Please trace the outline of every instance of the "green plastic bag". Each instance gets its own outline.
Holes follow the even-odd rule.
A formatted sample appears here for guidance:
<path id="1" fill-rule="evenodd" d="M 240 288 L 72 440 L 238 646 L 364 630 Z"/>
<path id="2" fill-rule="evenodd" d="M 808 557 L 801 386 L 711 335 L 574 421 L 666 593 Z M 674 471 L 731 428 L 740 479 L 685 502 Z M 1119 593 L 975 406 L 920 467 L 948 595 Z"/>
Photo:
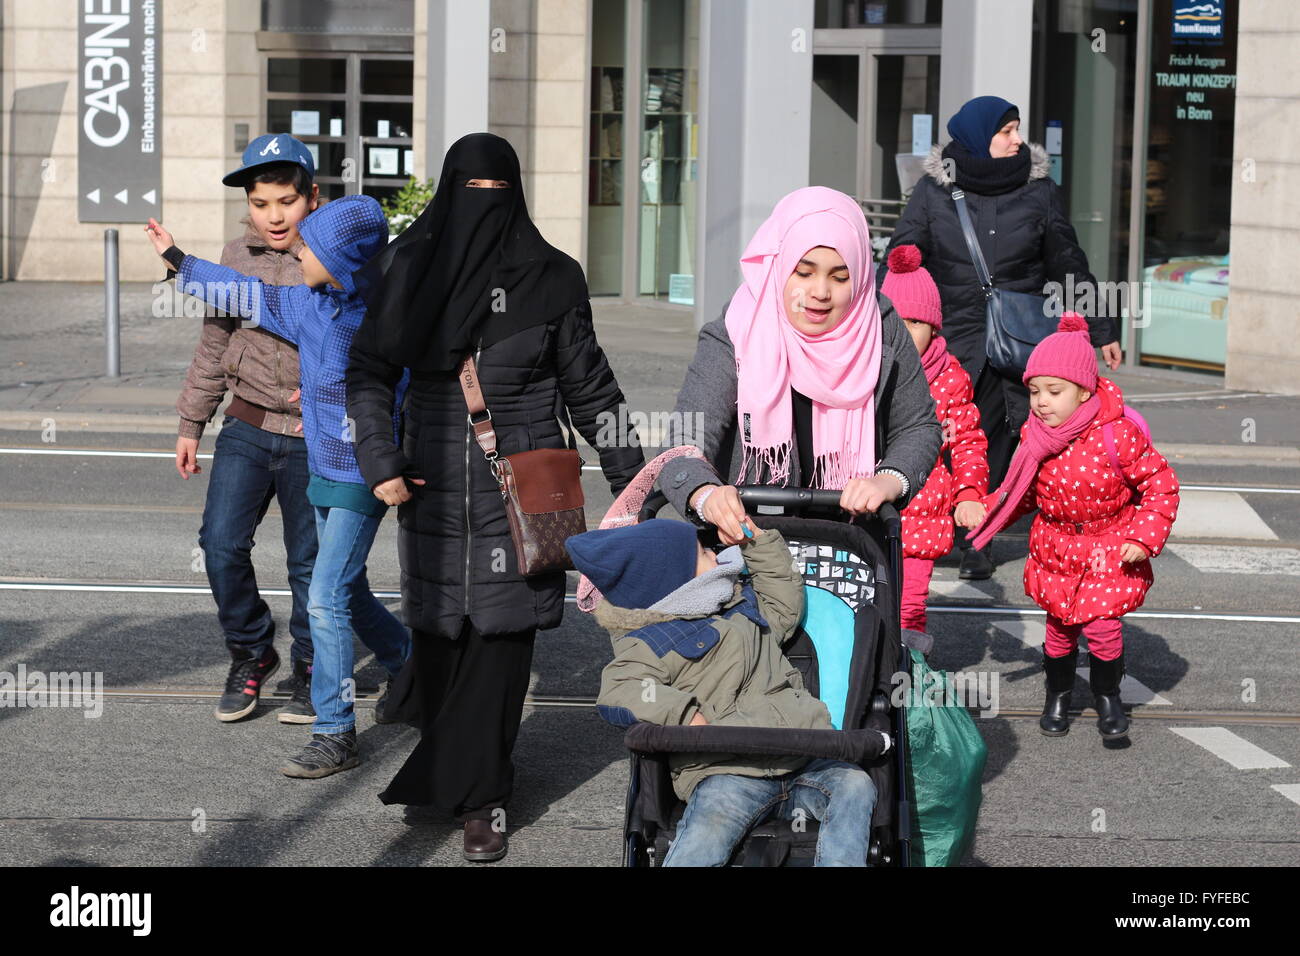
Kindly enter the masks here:
<path id="1" fill-rule="evenodd" d="M 956 865 L 973 843 L 982 794 L 982 777 L 988 749 L 965 706 L 936 706 L 909 700 L 906 715 L 908 738 L 907 775 L 913 810 L 911 834 L 911 864 L 932 867 Z M 912 648 L 912 694 L 917 695 L 940 679 L 947 686 L 947 673 L 930 668 L 920 653 Z"/>

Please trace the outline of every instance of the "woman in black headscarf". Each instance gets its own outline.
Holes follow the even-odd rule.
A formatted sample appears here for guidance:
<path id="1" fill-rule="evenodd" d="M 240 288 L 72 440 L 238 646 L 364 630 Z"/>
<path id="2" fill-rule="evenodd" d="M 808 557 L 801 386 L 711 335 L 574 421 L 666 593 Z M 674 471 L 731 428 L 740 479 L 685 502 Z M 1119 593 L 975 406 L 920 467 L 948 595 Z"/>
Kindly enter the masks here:
<path id="1" fill-rule="evenodd" d="M 381 797 L 384 802 L 429 806 L 456 815 L 464 824 L 467 859 L 494 860 L 506 853 L 501 813 L 512 792 L 511 755 L 528 689 L 534 634 L 561 622 L 565 588 L 564 572 L 524 578 L 519 574 L 500 491 L 471 430 L 457 370 L 465 356 L 473 353 L 501 456 L 539 448 L 565 448 L 566 438 L 557 417 L 566 407 L 574 426 L 598 452 L 601 466 L 613 492 L 621 492 L 644 464 L 634 433 L 598 445 L 598 415 L 616 413 L 624 398 L 595 337 L 585 278 L 577 262 L 546 243 L 528 216 L 516 153 L 502 138 L 481 132 L 459 139 L 448 152 L 434 199 L 413 224 L 355 276 L 370 308 L 353 341 L 346 397 L 361 471 L 378 498 L 399 506 L 403 609 L 414 638 L 411 658 L 376 719 L 410 719 L 421 728 L 421 741 Z M 394 446 L 391 412 L 402 368 L 410 368 L 401 448 Z"/>

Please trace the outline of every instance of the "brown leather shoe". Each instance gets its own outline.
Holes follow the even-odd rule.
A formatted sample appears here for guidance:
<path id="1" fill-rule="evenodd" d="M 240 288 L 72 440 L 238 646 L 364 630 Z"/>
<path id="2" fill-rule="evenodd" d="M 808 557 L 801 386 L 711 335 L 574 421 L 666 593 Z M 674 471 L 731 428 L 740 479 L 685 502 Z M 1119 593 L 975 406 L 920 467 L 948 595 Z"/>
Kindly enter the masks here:
<path id="1" fill-rule="evenodd" d="M 492 820 L 486 819 L 468 819 L 464 825 L 464 855 L 466 860 L 477 862 L 489 862 L 498 860 L 505 856 L 507 851 L 505 834 L 493 829 Z"/>

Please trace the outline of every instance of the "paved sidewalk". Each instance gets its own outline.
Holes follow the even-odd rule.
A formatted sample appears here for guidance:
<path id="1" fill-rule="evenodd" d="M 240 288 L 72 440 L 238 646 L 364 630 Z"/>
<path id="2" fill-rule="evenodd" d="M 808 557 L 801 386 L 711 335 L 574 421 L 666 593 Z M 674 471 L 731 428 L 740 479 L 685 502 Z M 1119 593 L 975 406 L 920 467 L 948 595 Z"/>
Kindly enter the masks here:
<path id="1" fill-rule="evenodd" d="M 124 283 L 121 298 L 121 377 L 109 380 L 104 374 L 103 290 L 95 283 L 12 282 L 0 284 L 0 341 L 5 346 L 0 366 L 0 430 L 40 432 L 51 420 L 64 436 L 80 431 L 176 434 L 174 404 L 197 339 L 198 318 L 171 318 L 172 288 L 160 284 L 161 296 L 147 283 Z M 1272 464 L 1300 466 L 1296 422 L 1300 397 L 1277 397 L 1264 401 L 1264 394 L 1224 389 L 1221 375 L 1123 366 L 1111 376 L 1145 414 L 1170 457 L 1224 464 Z M 656 304 L 623 304 L 596 300 L 594 306 L 599 337 L 634 412 L 669 411 L 696 342 L 691 310 Z"/>

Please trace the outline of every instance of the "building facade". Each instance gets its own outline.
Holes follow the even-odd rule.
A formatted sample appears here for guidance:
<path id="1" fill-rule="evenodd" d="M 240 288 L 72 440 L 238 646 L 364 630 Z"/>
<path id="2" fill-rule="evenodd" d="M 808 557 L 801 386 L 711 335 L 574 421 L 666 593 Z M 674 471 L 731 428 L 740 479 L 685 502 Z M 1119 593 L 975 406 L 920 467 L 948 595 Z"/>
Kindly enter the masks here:
<path id="1" fill-rule="evenodd" d="M 314 150 L 323 194 L 391 196 L 410 178 L 436 178 L 446 146 L 466 132 L 487 128 L 511 140 L 519 153 L 533 217 L 549 240 L 584 264 L 593 294 L 694 310 L 698 324 L 718 316 L 738 281 L 737 254 L 778 197 L 805 184 L 830 185 L 862 199 L 874 229 L 885 238 L 932 144 L 946 142 L 945 120 L 969 97 L 992 92 L 1019 104 L 1027 138 L 1045 145 L 1091 268 L 1121 314 L 1129 361 L 1225 370 L 1231 386 L 1300 392 L 1300 348 L 1288 331 L 1297 318 L 1284 267 L 1296 248 L 1300 203 L 1283 185 L 1300 143 L 1300 6 L 1287 0 L 371 0 L 89 1 L 80 14 L 58 5 L 4 0 L 0 78 L 3 91 L 2 266 L 7 279 L 94 281 L 102 279 L 104 228 L 121 229 L 121 275 L 131 281 L 157 278 L 157 262 L 136 231 L 151 208 L 188 247 L 213 254 L 240 229 L 244 195 L 219 183 L 250 139 L 262 132 L 292 132 Z M 144 90 L 157 131 L 139 165 L 156 170 L 157 188 L 124 185 L 133 169 L 89 147 L 86 137 L 110 115 L 119 76 L 105 69 L 119 13 L 146 11 L 159 28 Z M 92 166 L 106 180 L 88 188 Z"/>

